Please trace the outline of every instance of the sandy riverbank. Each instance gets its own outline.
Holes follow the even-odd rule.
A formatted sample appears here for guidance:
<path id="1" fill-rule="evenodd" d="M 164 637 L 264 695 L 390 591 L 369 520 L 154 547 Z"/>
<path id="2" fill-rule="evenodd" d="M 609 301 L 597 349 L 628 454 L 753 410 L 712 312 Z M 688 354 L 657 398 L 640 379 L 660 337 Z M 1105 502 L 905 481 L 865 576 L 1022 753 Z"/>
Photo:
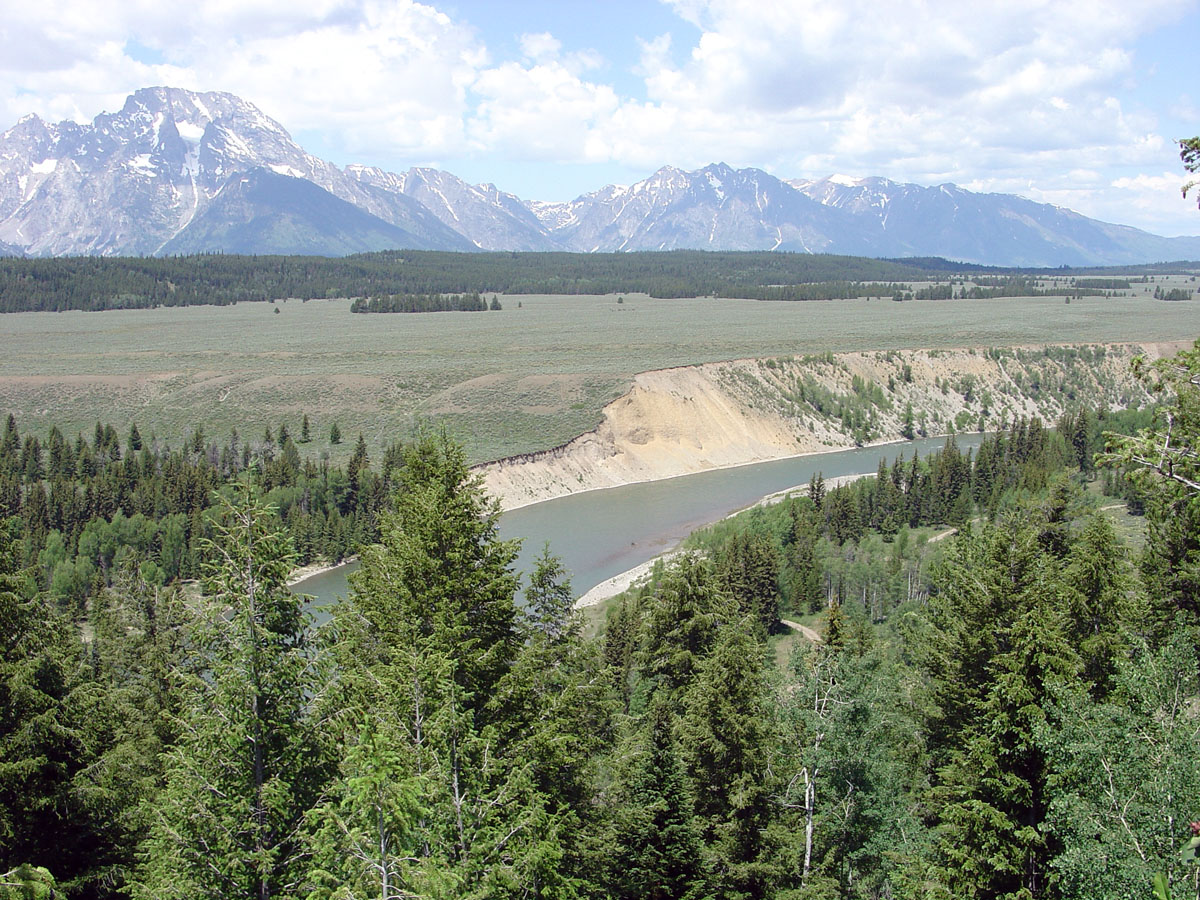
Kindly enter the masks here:
<path id="1" fill-rule="evenodd" d="M 307 580 L 337 568 L 348 563 L 355 561 L 359 558 L 355 555 L 347 558 L 338 564 L 316 563 L 294 569 L 289 576 L 287 583 L 288 587 L 295 587 Z"/>

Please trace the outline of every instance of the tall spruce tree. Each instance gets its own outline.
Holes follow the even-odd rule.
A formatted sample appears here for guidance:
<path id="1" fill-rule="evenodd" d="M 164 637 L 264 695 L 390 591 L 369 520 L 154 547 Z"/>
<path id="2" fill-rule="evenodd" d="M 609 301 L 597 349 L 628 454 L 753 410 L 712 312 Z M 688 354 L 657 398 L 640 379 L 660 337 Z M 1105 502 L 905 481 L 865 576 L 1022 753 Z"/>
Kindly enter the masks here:
<path id="1" fill-rule="evenodd" d="M 462 450 L 444 435 L 425 435 L 404 452 L 402 465 L 392 473 L 398 484 L 394 511 L 382 517 L 380 543 L 364 549 L 348 601 L 335 610 L 336 654 L 341 669 L 339 698 L 330 720 L 357 729 L 356 718 L 365 716 L 387 728 L 398 756 L 389 764 L 395 775 L 417 787 L 414 869 L 452 888 L 453 897 L 567 897 L 574 882 L 564 866 L 564 821 L 571 813 L 538 788 L 546 782 L 541 749 L 563 753 L 565 735 L 558 735 L 559 746 L 542 748 L 543 738 L 516 724 L 535 725 L 550 703 L 524 719 L 530 679 L 541 678 L 533 667 L 518 667 L 524 634 L 514 603 L 516 543 L 498 539 L 498 509 L 468 470 Z M 558 673 L 550 670 L 544 687 L 551 688 Z"/>
<path id="2" fill-rule="evenodd" d="M 321 788 L 323 759 L 309 708 L 321 687 L 306 640 L 307 618 L 286 583 L 295 555 L 272 513 L 243 484 L 224 506 L 224 520 L 208 550 L 208 569 L 204 581 L 208 621 L 198 635 L 196 650 L 208 670 L 184 678 L 179 688 L 185 695 L 178 743 L 168 758 L 165 785 L 154 805 L 154 821 L 142 853 L 143 865 L 134 895 L 144 898 L 254 897 L 259 900 L 290 895 L 303 876 L 300 825 Z"/>
<path id="3" fill-rule="evenodd" d="M 695 900 L 706 895 L 706 886 L 701 861 L 701 842 L 693 821 L 693 804 L 673 734 L 673 714 L 664 698 L 653 702 L 648 714 L 648 722 L 637 748 L 637 759 L 623 787 L 621 804 L 616 811 L 609 858 L 608 895 L 619 900 Z"/>
<path id="4" fill-rule="evenodd" d="M 687 694 L 684 715 L 680 724 L 681 752 L 692 786 L 708 871 L 717 895 L 726 898 L 754 898 L 771 896 L 778 872 L 771 858 L 773 848 L 766 835 L 771 815 L 770 749 L 773 743 L 768 710 L 763 647 L 755 636 L 756 625 L 749 617 L 723 629 L 711 654 L 704 660 Z"/>
<path id="5" fill-rule="evenodd" d="M 353 582 L 355 611 L 386 636 L 395 629 L 412 623 L 425 647 L 453 662 L 453 676 L 471 710 L 480 710 L 511 663 L 521 641 L 514 598 L 518 583 L 514 568 L 519 543 L 498 539 L 499 505 L 484 494 L 478 477 L 470 472 L 462 449 L 444 434 L 424 434 L 405 454 L 393 511 L 381 519 L 381 543 L 363 550 L 363 563 Z"/>

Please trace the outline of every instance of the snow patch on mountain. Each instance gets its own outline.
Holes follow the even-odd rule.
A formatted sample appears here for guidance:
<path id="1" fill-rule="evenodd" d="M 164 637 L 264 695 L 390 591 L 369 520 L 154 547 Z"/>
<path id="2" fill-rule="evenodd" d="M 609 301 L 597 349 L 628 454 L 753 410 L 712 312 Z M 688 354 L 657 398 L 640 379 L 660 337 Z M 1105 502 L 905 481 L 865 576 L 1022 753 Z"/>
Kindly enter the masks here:
<path id="1" fill-rule="evenodd" d="M 176 120 L 175 126 L 178 133 L 183 140 L 190 143 L 199 143 L 203 137 L 206 129 L 203 125 L 187 121 L 182 121 Z"/>

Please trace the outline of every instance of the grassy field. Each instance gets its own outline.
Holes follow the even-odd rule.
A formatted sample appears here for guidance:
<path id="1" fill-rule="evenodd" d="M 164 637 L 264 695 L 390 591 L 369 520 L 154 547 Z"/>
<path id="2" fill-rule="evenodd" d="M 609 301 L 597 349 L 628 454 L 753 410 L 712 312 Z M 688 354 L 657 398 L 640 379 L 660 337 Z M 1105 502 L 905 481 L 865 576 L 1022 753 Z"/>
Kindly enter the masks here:
<path id="1" fill-rule="evenodd" d="M 1200 301 L 1164 303 L 1149 296 L 1156 285 L 1170 288 L 1177 279 L 1162 279 L 1131 297 L 968 300 L 895 303 L 878 300 L 784 303 L 716 299 L 654 300 L 643 297 L 524 296 L 503 298 L 503 311 L 398 315 L 351 315 L 348 300 L 88 313 L 25 313 L 0 316 L 0 408 L 15 413 L 23 426 L 44 430 L 52 424 L 89 434 L 98 417 L 124 431 L 131 423 L 174 443 L 202 422 L 211 437 L 222 438 L 233 428 L 252 438 L 284 421 L 295 436 L 306 412 L 314 429 L 309 451 L 330 449 L 335 457 L 348 454 L 360 430 L 374 448 L 409 433 L 419 421 L 444 421 L 477 461 L 554 446 L 594 426 L 605 403 L 622 394 L 639 371 L 723 359 L 870 349 L 1009 346 L 1047 343 L 1192 340 L 1200 334 Z M 328 429 L 336 421 L 346 443 L 329 449 Z"/>

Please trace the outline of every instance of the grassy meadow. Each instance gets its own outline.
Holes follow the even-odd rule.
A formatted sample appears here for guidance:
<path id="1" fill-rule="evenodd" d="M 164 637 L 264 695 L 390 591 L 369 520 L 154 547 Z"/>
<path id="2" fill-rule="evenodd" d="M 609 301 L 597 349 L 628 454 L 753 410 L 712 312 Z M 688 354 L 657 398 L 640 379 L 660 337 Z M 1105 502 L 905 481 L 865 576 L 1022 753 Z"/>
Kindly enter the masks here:
<path id="1" fill-rule="evenodd" d="M 309 415 L 314 440 L 306 450 L 348 456 L 359 431 L 374 448 L 407 434 L 421 421 L 443 421 L 478 461 L 555 446 L 596 425 L 604 405 L 625 391 L 636 372 L 733 358 L 877 349 L 1010 346 L 1048 343 L 1191 340 L 1200 334 L 1200 301 L 1154 301 L 1154 287 L 1195 286 L 1182 276 L 1135 286 L 1133 297 L 1023 298 L 990 300 L 770 302 L 705 298 L 657 300 L 637 296 L 512 296 L 502 298 L 503 310 L 492 312 L 352 315 L 347 300 L 267 303 L 100 312 L 20 313 L 0 316 L 0 409 L 15 413 L 23 427 L 45 430 L 52 424 L 89 435 L 98 417 L 124 431 L 135 421 L 142 432 L 176 443 L 202 422 L 209 437 L 221 440 L 234 428 L 251 439 L 284 422 L 297 438 L 302 415 Z M 330 448 L 329 427 L 337 423 L 344 443 Z"/>

